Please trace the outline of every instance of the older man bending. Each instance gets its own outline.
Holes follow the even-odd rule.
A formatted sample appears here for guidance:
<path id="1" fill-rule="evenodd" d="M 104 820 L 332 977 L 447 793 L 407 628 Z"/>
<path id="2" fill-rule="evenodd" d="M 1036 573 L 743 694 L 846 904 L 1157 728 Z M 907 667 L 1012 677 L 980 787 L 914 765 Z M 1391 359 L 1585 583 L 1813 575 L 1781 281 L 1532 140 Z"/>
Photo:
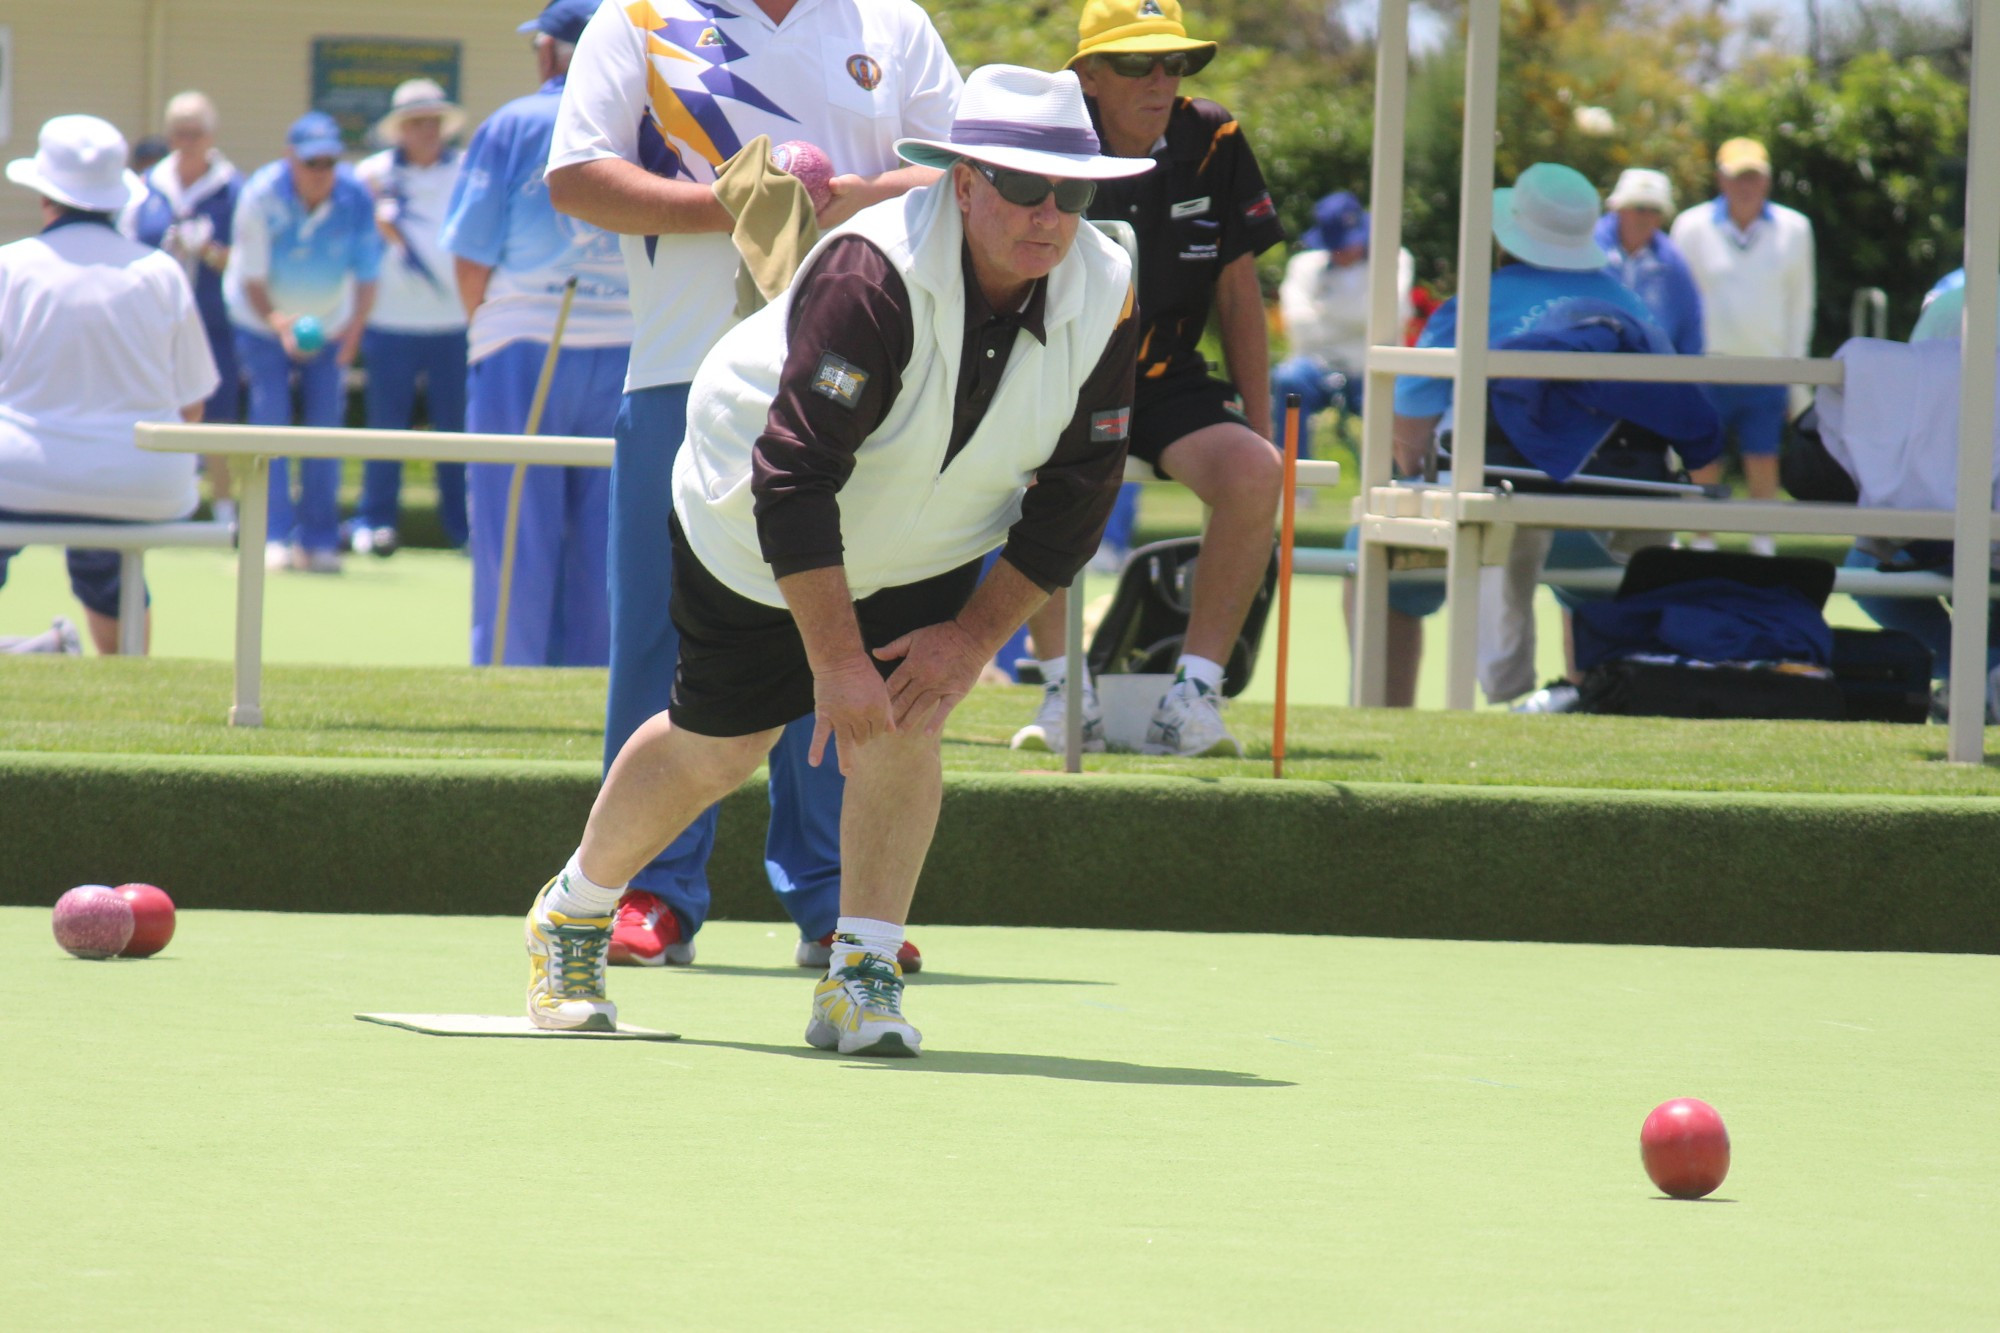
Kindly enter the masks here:
<path id="1" fill-rule="evenodd" d="M 905 161 L 951 170 L 934 185 L 863 211 L 809 253 L 790 292 L 728 333 L 703 362 L 692 387 L 687 443 L 675 463 L 672 614 L 682 642 L 671 707 L 636 730 L 611 766 L 575 857 L 541 892 L 528 916 L 529 1017 L 545 1029 L 611 1029 L 616 1017 L 603 985 L 614 908 L 627 880 L 710 805 L 749 777 L 791 720 L 815 714 L 814 764 L 832 737 L 848 786 L 841 824 L 841 911 L 826 977 L 816 987 L 806 1041 L 845 1054 L 916 1056 L 922 1038 L 902 1014 L 898 946 L 941 802 L 940 731 L 995 650 L 1094 553 L 1122 473 L 1137 350 L 1130 262 L 1082 220 L 1098 181 L 1138 173 L 1151 162 L 1102 156 L 1075 76 L 994 65 L 969 79 L 948 140 L 898 140 Z M 998 547 L 1003 555 L 982 580 L 983 556 Z"/>

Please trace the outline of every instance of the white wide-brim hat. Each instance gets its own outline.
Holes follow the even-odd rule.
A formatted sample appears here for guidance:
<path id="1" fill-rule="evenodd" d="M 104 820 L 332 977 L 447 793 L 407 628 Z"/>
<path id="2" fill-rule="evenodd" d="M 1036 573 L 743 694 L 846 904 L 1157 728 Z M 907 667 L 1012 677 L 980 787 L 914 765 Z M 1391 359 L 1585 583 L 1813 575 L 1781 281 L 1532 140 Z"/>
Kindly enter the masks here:
<path id="1" fill-rule="evenodd" d="M 1135 176 L 1153 168 L 1153 158 L 1105 157 L 1089 116 L 1077 76 L 1069 70 L 1051 73 L 1009 65 L 988 65 L 975 70 L 965 82 L 948 140 L 901 138 L 893 145 L 901 158 L 915 165 L 945 169 L 961 158 L 1056 178 L 1100 180 Z"/>
<path id="2" fill-rule="evenodd" d="M 1495 189 L 1493 200 L 1493 234 L 1502 247 L 1521 260 L 1538 267 L 1569 271 L 1592 271 L 1604 268 L 1610 259 L 1594 239 L 1594 230 L 1602 209 L 1597 191 L 1582 174 L 1567 166 L 1539 162 L 1524 170 L 1511 188 Z"/>
<path id="3" fill-rule="evenodd" d="M 126 168 L 129 152 L 126 140 L 112 124 L 89 115 L 64 115 L 52 118 L 41 127 L 36 156 L 11 160 L 5 170 L 8 179 L 61 205 L 89 212 L 116 213 L 143 199 L 148 191 L 138 175 Z"/>
<path id="4" fill-rule="evenodd" d="M 441 85 L 430 79 L 412 79 L 400 84 L 392 95 L 391 110 L 376 123 L 372 132 L 380 142 L 389 142 L 404 119 L 421 116 L 436 116 L 441 118 L 443 136 L 448 139 L 458 134 L 465 127 L 467 116 L 463 109 L 449 99 Z"/>
<path id="5" fill-rule="evenodd" d="M 1626 208 L 1650 208 L 1659 211 L 1667 221 L 1675 214 L 1671 182 L 1663 172 L 1642 168 L 1629 168 L 1622 171 L 1606 203 L 1607 209 L 1614 210 Z"/>

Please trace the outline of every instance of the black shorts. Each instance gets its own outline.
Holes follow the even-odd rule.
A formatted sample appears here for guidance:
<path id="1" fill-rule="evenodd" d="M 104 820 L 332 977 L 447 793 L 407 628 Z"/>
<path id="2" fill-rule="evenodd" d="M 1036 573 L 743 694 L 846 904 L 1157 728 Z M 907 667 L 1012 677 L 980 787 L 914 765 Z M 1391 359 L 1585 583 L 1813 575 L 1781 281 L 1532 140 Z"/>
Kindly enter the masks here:
<path id="1" fill-rule="evenodd" d="M 796 623 L 788 608 L 763 605 L 730 590 L 700 563 L 675 517 L 669 521 L 672 553 L 670 615 L 681 639 L 668 712 L 675 727 L 716 738 L 749 735 L 780 727 L 815 711 L 813 676 Z M 980 582 L 983 561 L 975 560 L 947 573 L 911 584 L 885 588 L 855 604 L 864 645 L 873 650 L 912 631 L 954 618 Z M 873 659 L 885 679 L 901 664 Z"/>
<path id="2" fill-rule="evenodd" d="M 1164 479 L 1168 476 L 1160 467 L 1160 457 L 1168 446 L 1201 429 L 1225 423 L 1249 426 L 1234 385 L 1205 376 L 1183 375 L 1160 381 L 1139 380 L 1136 384 L 1128 455 L 1151 464 L 1156 475 Z"/>

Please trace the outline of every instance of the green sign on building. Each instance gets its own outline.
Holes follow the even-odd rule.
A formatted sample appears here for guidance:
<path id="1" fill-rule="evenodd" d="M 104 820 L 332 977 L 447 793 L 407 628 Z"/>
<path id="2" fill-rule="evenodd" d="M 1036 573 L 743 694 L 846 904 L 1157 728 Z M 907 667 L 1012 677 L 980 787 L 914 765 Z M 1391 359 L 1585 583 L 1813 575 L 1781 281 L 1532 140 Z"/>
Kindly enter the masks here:
<path id="1" fill-rule="evenodd" d="M 312 107 L 332 115 L 340 124 L 344 140 L 351 149 L 363 149 L 369 129 L 389 110 L 392 95 L 397 85 L 412 78 L 429 78 L 441 85 L 449 99 L 459 101 L 461 45 L 458 41 L 357 37 L 321 37 L 313 40 L 312 65 Z"/>

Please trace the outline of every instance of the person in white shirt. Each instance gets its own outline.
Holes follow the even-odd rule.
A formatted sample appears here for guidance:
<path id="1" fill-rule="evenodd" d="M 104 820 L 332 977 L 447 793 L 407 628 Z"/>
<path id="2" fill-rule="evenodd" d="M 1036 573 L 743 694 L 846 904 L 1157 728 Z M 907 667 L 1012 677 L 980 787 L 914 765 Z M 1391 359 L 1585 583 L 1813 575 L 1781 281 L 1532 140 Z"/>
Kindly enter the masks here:
<path id="1" fill-rule="evenodd" d="M 354 174 L 375 198 L 376 221 L 385 246 L 375 303 L 363 334 L 362 352 L 367 371 L 365 398 L 366 425 L 371 429 L 408 430 L 414 422 L 417 384 L 421 377 L 430 425 L 438 431 L 465 430 L 467 369 L 466 316 L 457 288 L 452 258 L 441 245 L 441 231 L 462 158 L 451 142 L 465 125 L 465 114 L 432 79 L 412 79 L 396 87 L 389 112 L 376 126 L 376 138 L 392 146 L 359 162 Z M 389 556 L 397 548 L 403 463 L 399 460 L 369 460 L 365 465 L 358 513 L 348 526 L 348 543 L 355 552 Z M 435 464 L 439 519 L 449 544 L 463 547 L 467 539 L 465 464 Z"/>
<path id="2" fill-rule="evenodd" d="M 1312 457 L 1311 418 L 1337 404 L 1347 413 L 1361 414 L 1364 399 L 1369 291 L 1369 215 L 1351 192 L 1341 191 L 1322 198 L 1314 209 L 1314 223 L 1301 237 L 1301 249 L 1289 259 L 1279 290 L 1280 317 L 1291 355 L 1272 372 L 1273 403 L 1282 405 L 1288 393 L 1301 397 L 1299 456 Z M 1398 331 L 1413 317 L 1414 259 L 1406 249 L 1399 251 L 1397 277 Z M 1283 416 L 1280 412 L 1280 445 L 1283 441 Z"/>
<path id="3" fill-rule="evenodd" d="M 1670 233 L 1700 289 L 1707 354 L 1796 358 L 1807 356 L 1815 309 L 1815 245 L 1812 224 L 1798 211 L 1770 202 L 1772 168 L 1766 148 L 1754 139 L 1736 138 L 1723 143 L 1717 153 L 1718 198 L 1707 204 L 1687 209 L 1675 218 Z M 1790 408 L 1802 409 L 1808 396 L 1802 385 L 1712 385 L 1708 389 L 1740 458 L 1752 499 L 1776 499 L 1780 448 Z M 1721 480 L 1721 461 L 1690 475 L 1704 484 Z M 1775 549 L 1771 536 L 1752 537 L 1751 550 L 1768 555 Z"/>
<path id="4" fill-rule="evenodd" d="M 811 142 L 824 151 L 836 174 L 817 222 L 827 230 L 866 207 L 936 179 L 936 171 L 902 164 L 893 147 L 898 137 L 940 138 L 950 127 L 962 80 L 929 18 L 913 0 L 748 0 L 727 10 L 700 0 L 657 0 L 653 5 L 599 7 L 582 33 L 563 94 L 545 178 L 556 210 L 620 235 L 636 329 L 615 439 L 610 537 L 611 661 L 604 758 L 607 768 L 634 730 L 669 706 L 680 643 L 668 614 L 673 568 L 666 503 L 675 456 L 686 431 L 689 388 L 701 359 L 735 320 L 738 255 L 730 239 L 735 220 L 712 188 L 723 165 L 757 136 Z M 802 935 L 795 957 L 802 967 L 825 967 L 838 910 L 841 779 L 835 765 L 807 765 L 811 726 L 793 724 L 771 756 L 772 817 L 766 869 Z M 711 809 L 634 879 L 621 907 L 617 944 L 634 958 L 657 957 L 693 936 L 709 910 L 706 868 L 716 817 Z"/>
<path id="5" fill-rule="evenodd" d="M 141 421 L 198 420 L 219 379 L 193 291 L 176 258 L 118 233 L 114 219 L 146 193 L 140 179 L 126 168 L 127 143 L 113 126 L 93 116 L 67 115 L 49 120 L 40 131 L 37 154 L 8 163 L 6 178 L 42 196 L 43 232 L 0 248 L 0 521 L 165 521 L 187 516 L 197 503 L 193 457 L 140 451 L 134 442 L 133 427 Z M 86 608 L 91 637 L 101 654 L 118 652 L 119 553 L 108 550 L 70 550 L 68 560 L 72 589 Z M 0 550 L 0 585 L 15 550 Z"/>

